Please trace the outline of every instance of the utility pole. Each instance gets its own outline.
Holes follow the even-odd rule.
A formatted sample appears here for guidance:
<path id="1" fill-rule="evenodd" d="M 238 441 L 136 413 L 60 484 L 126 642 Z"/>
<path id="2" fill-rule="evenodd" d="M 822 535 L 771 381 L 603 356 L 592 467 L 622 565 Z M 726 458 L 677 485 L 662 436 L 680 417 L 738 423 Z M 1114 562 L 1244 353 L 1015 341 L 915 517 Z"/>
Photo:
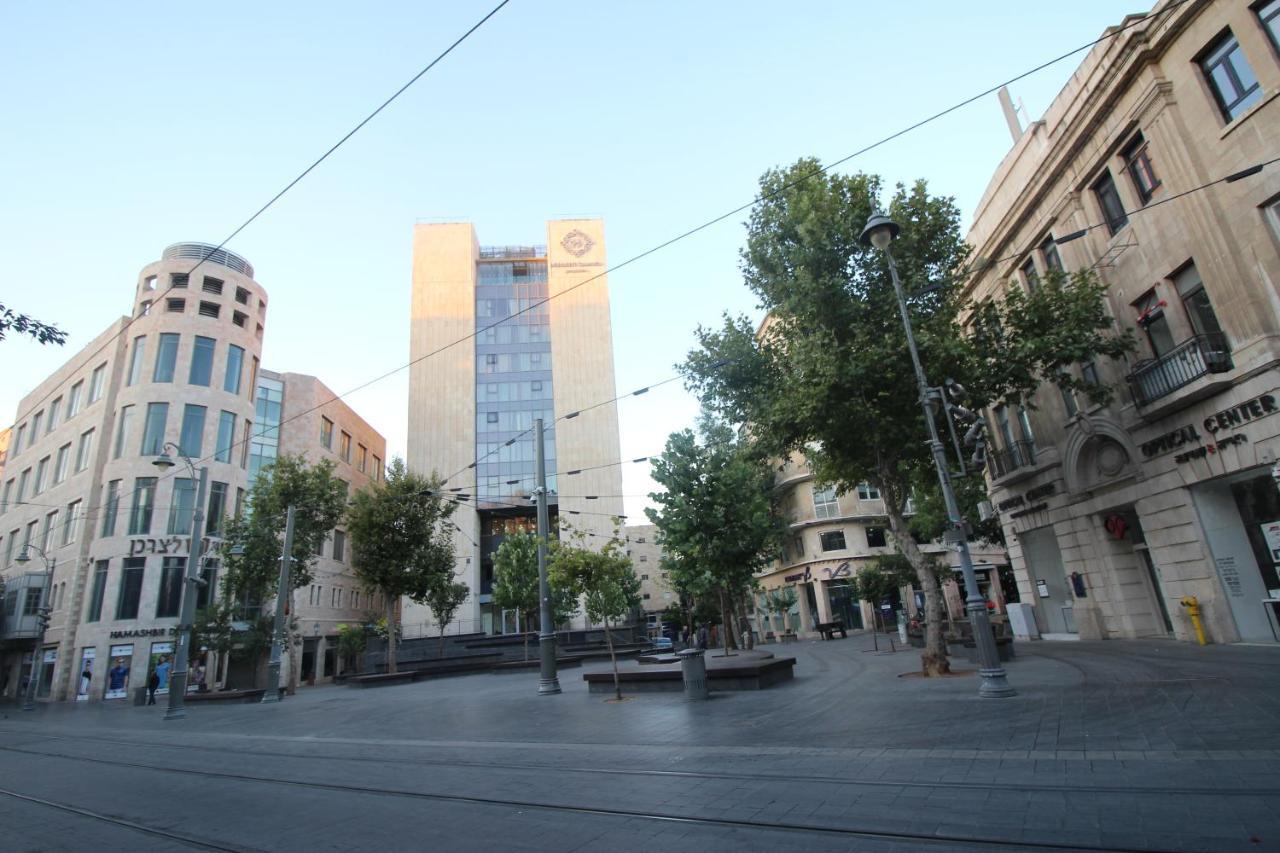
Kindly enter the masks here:
<path id="1" fill-rule="evenodd" d="M 273 640 L 270 655 L 267 680 L 267 688 L 261 703 L 272 703 L 280 701 L 279 697 L 281 661 L 284 645 L 287 640 L 286 603 L 291 591 L 290 573 L 294 526 L 295 509 L 294 505 L 288 505 L 282 555 L 273 631 Z"/>
<path id="2" fill-rule="evenodd" d="M 548 513 L 543 419 L 539 418 L 535 421 L 537 484 L 536 488 L 538 547 L 537 551 L 540 607 L 540 668 L 539 695 L 559 694 L 561 690 L 557 675 L 555 626 L 547 570 L 547 546 L 549 534 L 549 511 Z"/>
<path id="3" fill-rule="evenodd" d="M 179 719 L 186 717 L 185 696 L 188 679 L 190 648 L 197 596 L 196 589 L 202 581 L 200 574 L 203 559 L 204 515 L 208 476 L 208 468 L 201 466 L 193 518 L 190 554 L 182 584 L 179 623 L 173 667 L 170 675 L 168 705 L 164 720 Z"/>

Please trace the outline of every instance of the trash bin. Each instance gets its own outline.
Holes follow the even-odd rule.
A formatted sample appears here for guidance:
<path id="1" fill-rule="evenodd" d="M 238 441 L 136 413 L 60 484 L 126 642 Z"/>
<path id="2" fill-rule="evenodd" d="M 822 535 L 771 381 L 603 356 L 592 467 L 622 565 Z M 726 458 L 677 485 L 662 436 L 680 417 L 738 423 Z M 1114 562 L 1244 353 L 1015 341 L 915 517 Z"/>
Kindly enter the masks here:
<path id="1" fill-rule="evenodd" d="M 685 695 L 687 699 L 696 700 L 708 700 L 708 687 L 705 658 L 705 650 L 694 648 L 681 651 L 677 654 L 681 658 L 682 674 Z"/>

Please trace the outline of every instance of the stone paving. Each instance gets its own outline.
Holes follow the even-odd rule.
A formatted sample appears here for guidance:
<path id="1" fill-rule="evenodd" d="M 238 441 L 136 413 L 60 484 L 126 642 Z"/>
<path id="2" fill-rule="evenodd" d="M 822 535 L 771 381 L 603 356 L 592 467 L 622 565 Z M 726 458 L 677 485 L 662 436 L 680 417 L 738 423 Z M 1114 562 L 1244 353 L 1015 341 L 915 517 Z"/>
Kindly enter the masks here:
<path id="1" fill-rule="evenodd" d="M 677 694 L 645 693 L 619 704 L 587 693 L 579 668 L 562 672 L 563 695 L 538 697 L 536 673 L 480 674 L 370 690 L 318 686 L 275 706 L 196 707 L 185 721 L 163 722 L 161 707 L 51 706 L 30 714 L 4 708 L 0 732 L 0 820 L 7 850 L 120 849 L 421 850 L 825 850 L 1005 849 L 1280 850 L 1280 741 L 1280 647 L 1197 647 L 1165 641 L 1023 644 L 1007 672 L 1019 695 L 1007 700 L 979 700 L 974 675 L 940 679 L 900 678 L 918 662 L 914 651 L 870 653 L 868 636 L 787 646 L 797 661 L 796 680 L 766 691 L 715 695 L 708 703 L 690 703 Z M 879 834 L 875 837 L 813 831 L 821 828 Z"/>

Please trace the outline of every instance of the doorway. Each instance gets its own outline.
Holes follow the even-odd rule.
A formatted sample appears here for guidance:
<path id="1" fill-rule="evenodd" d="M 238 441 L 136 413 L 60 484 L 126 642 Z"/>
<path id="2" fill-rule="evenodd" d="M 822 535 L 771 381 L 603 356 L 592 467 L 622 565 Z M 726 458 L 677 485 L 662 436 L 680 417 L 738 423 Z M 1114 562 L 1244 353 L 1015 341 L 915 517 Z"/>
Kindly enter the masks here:
<path id="1" fill-rule="evenodd" d="M 1074 637 L 1077 633 L 1073 610 L 1074 604 L 1065 579 L 1065 570 L 1056 537 L 1051 527 L 1044 527 L 1019 534 L 1032 592 L 1031 597 L 1042 636 L 1052 639 L 1053 635 Z"/>

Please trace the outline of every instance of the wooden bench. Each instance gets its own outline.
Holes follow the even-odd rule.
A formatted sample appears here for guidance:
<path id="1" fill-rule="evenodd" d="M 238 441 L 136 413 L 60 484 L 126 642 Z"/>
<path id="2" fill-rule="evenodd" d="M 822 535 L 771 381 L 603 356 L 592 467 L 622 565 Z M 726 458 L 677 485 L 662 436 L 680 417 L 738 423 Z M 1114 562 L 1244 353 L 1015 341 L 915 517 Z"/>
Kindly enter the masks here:
<path id="1" fill-rule="evenodd" d="M 393 673 L 377 673 L 352 677 L 346 680 L 348 685 L 362 688 L 383 686 L 391 684 L 408 683 L 415 681 L 418 676 L 418 672 L 411 670 L 406 670 Z"/>
<path id="2" fill-rule="evenodd" d="M 835 621 L 817 624 L 816 628 L 820 633 L 824 640 L 834 640 L 834 634 L 838 631 L 842 638 L 847 638 L 847 634 L 845 626 L 842 620 L 835 620 Z"/>

